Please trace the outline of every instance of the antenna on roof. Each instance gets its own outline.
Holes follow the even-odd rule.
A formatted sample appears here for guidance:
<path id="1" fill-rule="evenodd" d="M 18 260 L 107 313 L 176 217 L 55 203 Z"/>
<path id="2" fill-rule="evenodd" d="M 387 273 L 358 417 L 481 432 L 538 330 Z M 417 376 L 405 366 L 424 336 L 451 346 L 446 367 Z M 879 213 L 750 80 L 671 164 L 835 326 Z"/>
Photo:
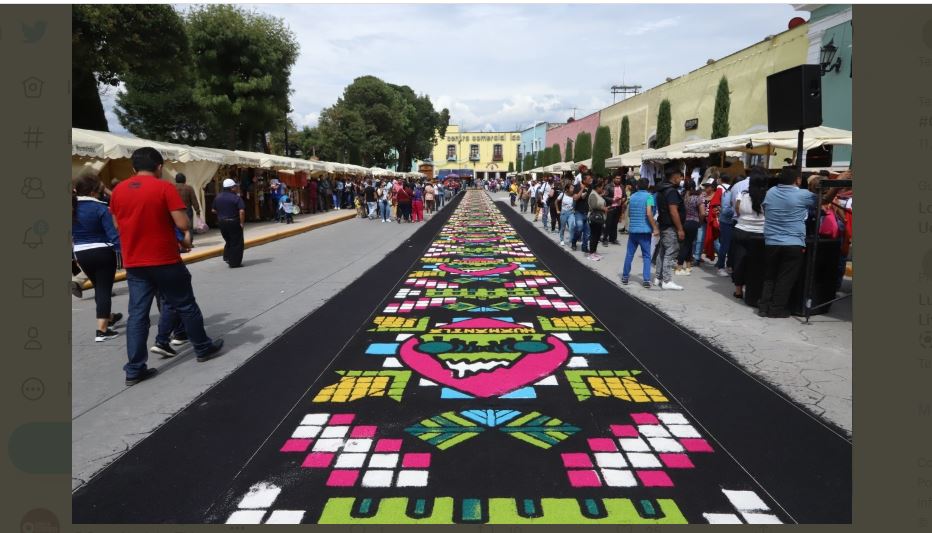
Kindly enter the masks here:
<path id="1" fill-rule="evenodd" d="M 620 94 L 627 98 L 628 95 L 635 95 L 639 93 L 642 87 L 643 86 L 637 85 L 623 85 L 615 85 L 611 86 L 611 92 L 613 96 L 613 102 L 615 104 L 616 96 Z"/>

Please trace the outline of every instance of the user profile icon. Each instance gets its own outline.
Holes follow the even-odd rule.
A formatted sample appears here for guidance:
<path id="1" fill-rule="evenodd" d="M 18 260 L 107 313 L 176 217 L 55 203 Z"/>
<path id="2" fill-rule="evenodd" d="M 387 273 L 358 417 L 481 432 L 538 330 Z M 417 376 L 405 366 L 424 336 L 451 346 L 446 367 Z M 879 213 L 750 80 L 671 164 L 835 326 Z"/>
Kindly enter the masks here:
<path id="1" fill-rule="evenodd" d="M 34 76 L 30 76 L 22 81 L 22 84 L 24 92 L 24 97 L 32 99 L 41 98 L 43 89 L 44 81 Z"/>
<path id="2" fill-rule="evenodd" d="M 37 177 L 25 177 L 20 193 L 28 199 L 45 199 L 45 193 L 42 180 Z"/>
<path id="3" fill-rule="evenodd" d="M 926 330 L 921 333 L 919 338 L 919 342 L 920 346 L 926 349 L 932 348 L 932 331 Z"/>

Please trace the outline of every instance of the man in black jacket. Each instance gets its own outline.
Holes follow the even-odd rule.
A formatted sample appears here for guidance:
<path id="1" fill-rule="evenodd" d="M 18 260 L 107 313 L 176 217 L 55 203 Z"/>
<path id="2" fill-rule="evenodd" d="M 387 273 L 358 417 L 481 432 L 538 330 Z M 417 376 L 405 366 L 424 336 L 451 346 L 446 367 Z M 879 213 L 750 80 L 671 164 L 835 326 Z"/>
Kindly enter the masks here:
<path id="1" fill-rule="evenodd" d="M 678 166 L 671 163 L 665 169 L 665 179 L 656 189 L 656 204 L 658 215 L 658 225 L 660 229 L 660 236 L 654 255 L 654 268 L 657 278 L 656 285 L 665 290 L 683 290 L 683 287 L 672 281 L 672 274 L 673 266 L 678 254 L 680 243 L 686 238 L 683 223 L 685 219 L 685 204 L 678 190 L 679 185 L 683 178 L 682 172 Z"/>

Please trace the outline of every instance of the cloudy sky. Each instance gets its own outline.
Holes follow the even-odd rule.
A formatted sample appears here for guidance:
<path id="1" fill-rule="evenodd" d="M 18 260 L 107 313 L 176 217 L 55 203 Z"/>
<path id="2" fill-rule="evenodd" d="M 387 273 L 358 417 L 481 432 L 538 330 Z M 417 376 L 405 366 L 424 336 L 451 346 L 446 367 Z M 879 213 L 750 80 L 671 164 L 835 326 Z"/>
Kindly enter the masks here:
<path id="1" fill-rule="evenodd" d="M 694 69 L 786 29 L 788 21 L 799 14 L 788 4 L 696 5 L 436 4 L 301 5 L 265 4 L 249 7 L 282 18 L 296 35 L 301 51 L 292 75 L 292 118 L 299 127 L 316 125 L 320 110 L 334 103 L 348 83 L 358 76 L 373 75 L 429 95 L 438 110 L 446 106 L 451 112 L 451 122 L 472 130 L 513 131 L 539 120 L 562 122 L 575 113 L 577 119 L 612 103 L 611 84 L 640 84 L 646 89 Z M 104 97 L 111 130 L 122 130 L 112 112 L 112 94 Z"/>

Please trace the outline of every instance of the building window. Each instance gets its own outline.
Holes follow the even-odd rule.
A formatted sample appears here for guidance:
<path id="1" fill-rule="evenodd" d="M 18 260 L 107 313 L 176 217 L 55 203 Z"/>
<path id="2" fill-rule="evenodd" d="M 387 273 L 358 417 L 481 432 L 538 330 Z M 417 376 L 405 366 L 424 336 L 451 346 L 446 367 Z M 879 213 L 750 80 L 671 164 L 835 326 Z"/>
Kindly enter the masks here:
<path id="1" fill-rule="evenodd" d="M 470 147 L 470 155 L 469 157 L 470 161 L 477 161 L 480 159 L 479 154 L 479 145 L 477 144 L 471 144 Z"/>
<path id="2" fill-rule="evenodd" d="M 456 145 L 452 144 L 448 144 L 447 149 L 447 160 L 450 161 L 456 161 L 457 158 L 456 153 Z"/>
<path id="3" fill-rule="evenodd" d="M 501 144 L 494 144 L 493 147 L 493 161 L 503 161 L 503 148 Z"/>

